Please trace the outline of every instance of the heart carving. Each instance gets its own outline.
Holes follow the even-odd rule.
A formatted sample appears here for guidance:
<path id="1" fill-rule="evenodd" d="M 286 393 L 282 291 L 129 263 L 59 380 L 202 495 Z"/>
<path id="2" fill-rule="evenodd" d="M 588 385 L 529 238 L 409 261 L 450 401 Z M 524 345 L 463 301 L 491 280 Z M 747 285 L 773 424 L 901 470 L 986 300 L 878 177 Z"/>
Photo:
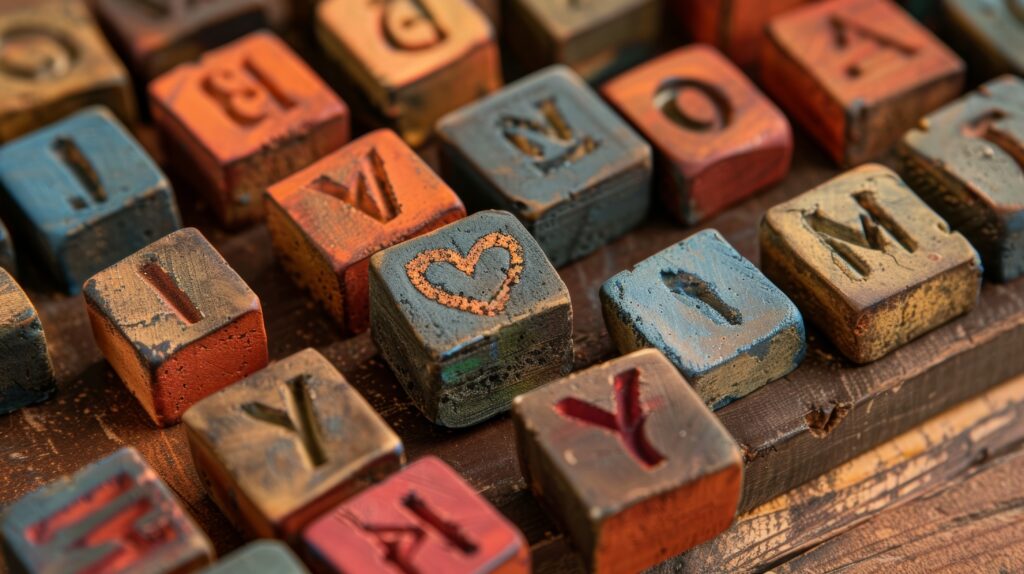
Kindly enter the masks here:
<path id="1" fill-rule="evenodd" d="M 512 236 L 499 232 L 492 232 L 478 239 L 465 256 L 454 250 L 445 248 L 423 251 L 406 264 L 407 276 L 415 288 L 426 297 L 447 307 L 482 316 L 494 316 L 503 311 L 510 297 L 511 288 L 520 280 L 524 264 L 524 253 L 521 244 Z M 426 273 L 430 265 L 437 263 L 448 263 L 468 276 L 473 277 L 478 262 L 483 252 L 492 248 L 503 248 L 509 253 L 510 258 L 506 276 L 496 294 L 488 301 L 451 293 L 439 288 L 427 280 Z"/>

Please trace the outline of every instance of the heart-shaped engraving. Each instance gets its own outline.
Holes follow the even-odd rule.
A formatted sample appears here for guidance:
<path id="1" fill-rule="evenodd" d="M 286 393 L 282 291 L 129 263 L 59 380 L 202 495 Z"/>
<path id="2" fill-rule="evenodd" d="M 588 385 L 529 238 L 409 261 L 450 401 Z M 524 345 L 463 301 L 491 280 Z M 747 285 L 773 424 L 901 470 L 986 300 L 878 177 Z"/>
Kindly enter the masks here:
<path id="1" fill-rule="evenodd" d="M 407 276 L 415 288 L 426 297 L 447 307 L 483 316 L 494 316 L 503 311 L 510 297 L 511 288 L 519 281 L 524 265 L 524 254 L 522 246 L 514 237 L 500 232 L 492 232 L 478 239 L 465 256 L 451 249 L 433 249 L 422 252 L 406 264 Z M 505 278 L 496 294 L 488 301 L 451 293 L 439 288 L 427 280 L 426 273 L 431 264 L 438 263 L 448 263 L 468 276 L 472 277 L 482 253 L 491 248 L 503 248 L 509 253 L 509 264 Z"/>

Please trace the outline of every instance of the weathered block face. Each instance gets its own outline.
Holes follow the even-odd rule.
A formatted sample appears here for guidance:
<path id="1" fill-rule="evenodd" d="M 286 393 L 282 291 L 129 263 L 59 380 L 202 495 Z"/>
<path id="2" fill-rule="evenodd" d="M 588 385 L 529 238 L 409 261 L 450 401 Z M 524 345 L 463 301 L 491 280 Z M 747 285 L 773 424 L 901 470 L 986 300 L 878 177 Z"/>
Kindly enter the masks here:
<path id="1" fill-rule="evenodd" d="M 268 358 L 267 343 L 260 300 L 197 229 L 187 228 L 163 238 L 94 276 L 84 285 L 83 292 L 95 340 L 111 365 L 158 426 L 176 424 L 187 408 L 200 399 L 266 366 Z"/>
<path id="2" fill-rule="evenodd" d="M 30 300 L 12 276 L 4 269 L 0 267 L 0 414 L 9 413 L 28 405 L 46 400 L 55 390 L 54 373 L 43 328 L 36 311 Z"/>
<path id="3" fill-rule="evenodd" d="M 192 572 L 211 562 L 214 552 L 211 544 L 202 531 L 181 507 L 169 489 L 133 448 L 124 448 L 68 477 L 56 481 L 24 497 L 6 508 L 2 521 L 3 544 L 6 563 L 16 572 L 58 572 L 70 574 L 105 574 L 117 572 L 135 574 L 162 574 L 170 572 Z"/>
<path id="4" fill-rule="evenodd" d="M 323 48 L 345 71 L 384 120 L 412 146 L 420 146 L 432 136 L 435 122 L 443 115 L 499 88 L 502 82 L 499 52 L 493 30 L 485 15 L 470 0 L 401 0 L 385 2 L 353 2 L 349 0 L 330 0 L 319 3 L 317 10 L 317 34 Z"/>
<path id="5" fill-rule="evenodd" d="M 182 65 L 154 80 L 149 86 L 153 117 L 172 153 L 168 154 L 176 169 L 188 175 L 207 192 L 209 200 L 223 223 L 230 226 L 253 222 L 263 217 L 263 191 L 267 187 L 348 142 L 349 120 L 347 106 L 284 42 L 268 32 L 256 32 L 203 55 L 198 62 Z"/>
<path id="6" fill-rule="evenodd" d="M 912 188 L 956 230 L 964 234 L 978 251 L 988 275 L 1000 281 L 1009 281 L 1024 273 L 1024 82 L 1018 77 L 1006 76 L 990 82 L 957 101 L 926 117 L 917 127 L 906 134 L 900 148 L 904 174 Z"/>
<path id="7" fill-rule="evenodd" d="M 668 0 L 673 6 L 678 19 L 676 23 L 686 29 L 695 41 L 714 45 L 744 70 L 752 68 L 759 62 L 765 41 L 765 27 L 773 17 L 808 1 L 805 0 Z"/>
<path id="8" fill-rule="evenodd" d="M 0 194 L 9 222 L 29 240 L 39 260 L 68 292 L 77 293 L 86 279 L 150 243 L 180 228 L 180 218 L 174 196 L 166 177 L 131 134 L 105 108 L 90 108 L 10 143 L 0 149 Z"/>
<path id="9" fill-rule="evenodd" d="M 199 574 L 251 574 L 255 572 L 270 574 L 310 574 L 306 568 L 285 543 L 277 540 L 261 539 L 248 544 L 220 559 L 214 564 L 202 570 Z"/>
<path id="10" fill-rule="evenodd" d="M 555 66 L 533 74 L 506 87 L 500 92 L 448 115 L 437 125 L 442 144 L 444 174 L 471 208 L 492 207 L 507 210 L 516 215 L 532 233 L 556 267 L 583 256 L 635 226 L 647 213 L 651 172 L 651 148 L 566 66 Z"/>
<path id="11" fill-rule="evenodd" d="M 1024 43 L 1024 3 L 1020 0 L 996 0 L 985 2 L 973 0 L 945 0 L 941 3 L 945 13 L 945 23 L 951 31 L 950 40 L 957 49 L 966 52 L 971 73 L 986 78 L 1006 73 L 1024 75 L 1024 52 L 1021 48 Z"/>
<path id="12" fill-rule="evenodd" d="M 410 465 L 379 484 L 343 503 L 311 524 L 303 533 L 303 550 L 309 562 L 320 571 L 329 573 L 370 572 L 401 574 L 412 572 L 444 572 L 454 574 L 493 572 L 524 574 L 530 572 L 529 548 L 522 534 L 454 471 L 438 458 L 428 456 Z"/>
<path id="13" fill-rule="evenodd" d="M 136 114 L 135 102 L 128 74 L 109 46 L 81 0 L 46 0 L 38 3 L 28 3 L 24 9 L 16 10 L 11 8 L 0 10 L 0 143 L 9 140 L 57 120 L 84 106 L 99 104 L 109 107 L 125 122 L 134 121 Z"/>
<path id="14" fill-rule="evenodd" d="M 370 261 L 370 321 L 375 343 L 412 399 L 429 419 L 440 425 L 459 427 L 471 425 L 508 409 L 514 396 L 570 372 L 572 365 L 572 316 L 568 291 L 538 245 L 518 221 L 508 213 L 490 211 L 478 213 L 437 230 L 377 253 Z"/>
<path id="15" fill-rule="evenodd" d="M 13 242 L 9 231 L 3 221 L 0 219 L 0 268 L 6 269 L 13 275 L 16 271 L 16 259 Z"/>
<path id="16" fill-rule="evenodd" d="M 391 130 L 379 130 L 365 135 L 268 189 L 267 198 L 268 225 L 279 259 L 298 284 L 310 291 L 347 333 L 363 332 L 368 326 L 368 257 L 377 251 L 429 231 L 465 216 L 465 210 L 457 195 Z"/>
<path id="17" fill-rule="evenodd" d="M 740 496 L 743 470 L 739 448 L 721 424 L 664 356 L 656 350 L 642 350 L 591 368 L 515 398 L 513 413 L 521 469 L 533 492 L 553 510 L 594 572 L 638 572 L 715 536 L 732 523 Z"/>
<path id="18" fill-rule="evenodd" d="M 760 236 L 762 269 L 836 345 L 850 359 L 861 364 L 874 360 L 974 307 L 980 288 L 981 265 L 977 254 L 964 237 L 949 230 L 948 225 L 922 201 L 888 168 L 875 164 L 867 164 L 843 174 L 791 200 L 769 209 L 761 223 Z"/>
<path id="19" fill-rule="evenodd" d="M 694 45 L 670 52 L 620 75 L 602 86 L 603 95 L 650 141 L 658 156 L 658 181 L 665 204 L 678 220 L 694 225 L 766 186 L 781 180 L 788 171 L 793 147 L 791 130 L 787 118 L 734 65 L 715 49 L 705 45 Z"/>
<path id="20" fill-rule="evenodd" d="M 925 28 L 890 0 L 838 0 L 833 2 L 813 3 L 778 16 L 768 26 L 769 38 L 761 65 L 762 84 L 777 102 L 825 147 L 834 160 L 842 166 L 852 166 L 881 155 L 919 118 L 957 96 L 963 84 L 964 63 Z"/>

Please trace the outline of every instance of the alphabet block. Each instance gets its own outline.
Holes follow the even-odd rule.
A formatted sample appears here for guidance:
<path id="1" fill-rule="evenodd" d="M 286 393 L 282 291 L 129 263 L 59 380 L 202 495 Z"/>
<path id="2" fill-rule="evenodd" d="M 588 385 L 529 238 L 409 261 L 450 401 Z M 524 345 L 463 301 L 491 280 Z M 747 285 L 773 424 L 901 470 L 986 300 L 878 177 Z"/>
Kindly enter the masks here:
<path id="1" fill-rule="evenodd" d="M 0 267 L 0 414 L 9 413 L 28 405 L 46 400 L 55 390 L 54 373 L 43 328 L 35 308 L 25 293 L 11 275 L 4 269 Z"/>
<path id="2" fill-rule="evenodd" d="M 698 223 L 755 192 L 784 178 L 789 168 L 793 144 L 788 119 L 733 64 L 714 48 L 704 45 L 692 45 L 660 56 L 618 76 L 602 86 L 603 95 L 650 141 L 658 156 L 656 177 L 666 205 L 677 218 L 687 224 Z"/>
<path id="3" fill-rule="evenodd" d="M 662 6 L 661 0 L 605 0 L 601 2 L 581 2 L 577 0 L 506 0 L 506 41 L 517 62 L 528 71 L 558 63 L 568 65 L 589 82 L 596 83 L 641 62 L 656 52 L 661 24 Z"/>
<path id="4" fill-rule="evenodd" d="M 694 41 L 714 45 L 739 66 L 745 69 L 753 68 L 760 60 L 765 38 L 764 28 L 773 17 L 806 2 L 808 0 L 671 0 L 678 19 L 672 23 L 682 26 Z"/>
<path id="5" fill-rule="evenodd" d="M 454 471 L 438 458 L 427 456 L 410 465 L 383 482 L 346 501 L 311 524 L 303 534 L 303 547 L 309 561 L 317 571 L 333 574 L 364 572 L 403 574 L 414 572 L 444 572 L 450 574 L 497 572 L 504 574 L 526 574 L 530 572 L 529 548 L 522 534 Z"/>
<path id="6" fill-rule="evenodd" d="M 732 523 L 740 497 L 743 469 L 739 448 L 726 430 L 662 353 L 648 348 L 590 368 L 515 398 L 513 413 L 520 467 L 533 493 L 543 501 L 566 530 L 594 573 L 638 572 L 714 537 Z"/>
<path id="7" fill-rule="evenodd" d="M 169 149 L 168 157 L 175 169 L 184 174 L 191 174 L 194 185 L 206 192 L 214 210 L 226 226 L 238 226 L 263 218 L 263 192 L 265 188 L 297 170 L 307 166 L 348 141 L 349 117 L 346 105 L 285 43 L 269 32 L 254 32 L 219 49 L 205 53 L 198 62 L 182 65 L 154 80 L 149 86 L 153 117 Z"/>
<path id="8" fill-rule="evenodd" d="M 567 289 L 534 239 L 515 218 L 506 212 L 484 211 L 379 252 L 370 260 L 370 324 L 375 343 L 414 403 L 434 423 L 455 428 L 471 425 L 508 409 L 514 396 L 570 372 L 573 360 L 571 308 Z"/>
<path id="9" fill-rule="evenodd" d="M 259 299 L 205 238 L 196 229 L 188 228 L 173 233 L 100 272 L 86 282 L 83 292 L 95 340 L 108 361 L 157 426 L 161 427 L 177 423 L 186 409 L 198 400 L 266 366 L 268 360 L 267 341 Z"/>
<path id="10" fill-rule="evenodd" d="M 457 196 L 394 132 L 384 129 L 367 134 L 270 188 L 267 194 L 267 221 L 279 259 L 298 284 L 310 291 L 347 333 L 363 332 L 368 326 L 368 257 L 377 251 L 439 227 L 465 216 L 465 209 Z"/>
<path id="11" fill-rule="evenodd" d="M 276 537 L 294 541 L 305 524 L 346 498 L 401 467 L 405 457 L 401 440 L 342 375 L 317 351 L 306 348 L 197 403 L 183 416 L 194 463 L 212 499 L 239 528 L 255 537 Z"/>
<path id="12" fill-rule="evenodd" d="M 919 118 L 959 95 L 963 83 L 964 63 L 925 28 L 890 0 L 835 0 L 828 2 L 814 2 L 781 15 L 771 21 L 761 67 L 762 84 L 770 95 L 818 141 L 838 164 L 849 167 L 883 154 Z"/>
<path id="13" fill-rule="evenodd" d="M 150 243 L 180 228 L 180 218 L 174 195 L 166 177 L 132 135 L 104 108 L 94 106 L 0 147 L 0 199 L 10 223 L 27 239 L 39 261 L 68 293 L 77 293 L 86 279 Z"/>
<path id="14" fill-rule="evenodd" d="M 435 122 L 444 114 L 499 88 L 502 82 L 498 47 L 491 24 L 477 6 L 470 0 L 397 0 L 386 2 L 352 2 L 348 0 L 328 0 L 318 4 L 316 22 L 318 38 L 325 51 L 353 80 L 373 108 L 412 146 L 420 146 L 432 136 Z"/>
<path id="15" fill-rule="evenodd" d="M 711 409 L 717 409 L 785 375 L 798 366 L 806 350 L 804 323 L 798 308 L 750 262 L 743 257 L 715 230 L 704 230 L 640 262 L 631 269 L 619 273 L 604 283 L 600 292 L 605 320 L 612 338 L 622 353 L 652 346 L 665 354 Z"/>
<path id="16" fill-rule="evenodd" d="M 309 574 L 309 572 L 285 543 L 275 540 L 262 539 L 252 542 L 229 554 L 212 565 L 201 571 L 201 574 L 251 574 L 257 572 L 263 574 Z"/>
<path id="17" fill-rule="evenodd" d="M 12 7 L 0 9 L 0 144 L 57 120 L 86 105 L 106 105 L 125 122 L 135 121 L 136 113 L 135 99 L 127 72 L 107 43 L 82 0 L 42 0 L 37 3 L 27 3 L 20 10 Z"/>
<path id="18" fill-rule="evenodd" d="M 8 271 L 13 274 L 16 270 L 16 258 L 13 243 L 9 232 L 3 221 L 0 221 L 0 267 Z"/>
<path id="19" fill-rule="evenodd" d="M 56 481 L 24 497 L 7 508 L 2 519 L 3 546 L 6 563 L 15 572 L 37 573 L 96 574 L 129 573 L 134 574 L 165 574 L 194 572 L 212 561 L 214 551 L 210 542 L 162 481 L 133 448 L 126 447 L 84 468 L 74 475 Z"/>
<path id="20" fill-rule="evenodd" d="M 958 50 L 965 53 L 972 73 L 982 78 L 988 78 L 1007 73 L 1024 75 L 1024 51 L 1021 47 L 1024 43 L 1024 3 L 1019 0 L 997 0 L 982 2 L 975 0 L 943 0 L 942 5 L 950 39 Z"/>
<path id="21" fill-rule="evenodd" d="M 794 300 L 805 316 L 815 323 L 848 358 L 858 363 L 871 362 L 974 307 L 978 297 L 982 270 L 978 255 L 963 236 L 953 231 L 889 169 L 877 164 L 867 164 L 844 173 L 799 196 L 769 209 L 760 226 L 761 266 L 765 274 Z"/>
<path id="22" fill-rule="evenodd" d="M 443 176 L 457 189 L 472 211 L 490 207 L 511 211 L 529 229 L 556 267 L 582 257 L 634 227 L 647 213 L 652 162 L 650 147 L 589 88 L 575 73 L 565 66 L 553 66 L 517 81 L 496 94 L 451 113 L 439 122 L 438 131 L 442 146 Z"/>
<path id="23" fill-rule="evenodd" d="M 904 136 L 901 148 L 903 171 L 911 187 L 956 230 L 964 234 L 978 251 L 989 276 L 1000 281 L 1008 281 L 1024 274 L 1024 130 L 1024 79 L 1005 75 L 984 85 L 974 92 L 928 116 Z"/>

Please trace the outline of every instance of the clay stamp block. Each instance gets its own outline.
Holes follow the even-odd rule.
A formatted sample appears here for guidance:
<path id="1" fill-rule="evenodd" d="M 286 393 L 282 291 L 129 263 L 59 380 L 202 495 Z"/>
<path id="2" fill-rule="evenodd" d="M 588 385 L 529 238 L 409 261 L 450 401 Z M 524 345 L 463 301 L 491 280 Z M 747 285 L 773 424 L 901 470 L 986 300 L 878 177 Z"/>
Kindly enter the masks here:
<path id="1" fill-rule="evenodd" d="M 286 544 L 280 541 L 263 539 L 249 543 L 241 548 L 232 552 L 212 565 L 202 570 L 199 574 L 309 574 L 308 570 L 289 548 Z"/>
<path id="2" fill-rule="evenodd" d="M 14 274 L 16 270 L 16 259 L 13 242 L 9 231 L 2 220 L 0 222 L 0 267 Z"/>
<path id="3" fill-rule="evenodd" d="M 584 256 L 635 226 L 647 214 L 652 163 L 651 148 L 568 67 L 554 66 L 531 75 L 482 100 L 451 113 L 439 122 L 438 131 L 442 144 L 442 173 L 473 211 L 479 208 L 495 208 L 510 211 L 530 230 L 556 267 Z"/>
<path id="4" fill-rule="evenodd" d="M 904 136 L 901 147 L 902 170 L 910 186 L 957 231 L 965 235 L 979 253 L 988 276 L 1000 281 L 1008 281 L 1024 274 L 1024 80 L 1013 76 L 1003 76 L 986 84 L 953 103 L 928 116 Z"/>
<path id="5" fill-rule="evenodd" d="M 525 70 L 533 70 L 555 63 L 568 65 L 589 82 L 597 83 L 646 59 L 656 51 L 662 19 L 662 4 L 660 0 L 604 0 L 599 3 L 575 0 L 507 0 L 505 4 L 506 40 L 515 59 Z"/>
<path id="6" fill-rule="evenodd" d="M 746 69 L 754 68 L 760 59 L 765 39 L 764 28 L 773 17 L 808 1 L 806 0 L 670 0 L 678 19 L 674 23 L 682 26 L 694 41 L 714 45 L 740 67 Z"/>
<path id="7" fill-rule="evenodd" d="M 879 164 L 866 164 L 842 174 L 797 197 L 768 209 L 760 227 L 761 266 L 764 274 L 789 295 L 807 317 L 821 329 L 844 355 L 858 364 L 873 361 L 972 308 L 978 299 L 982 269 L 978 255 L 962 235 L 950 231 L 948 225 L 912 192 L 894 172 Z"/>
<path id="8" fill-rule="evenodd" d="M 149 85 L 153 117 L 167 145 L 172 166 L 182 174 L 191 174 L 194 184 L 206 192 L 214 210 L 225 225 L 234 226 L 253 222 L 263 217 L 263 191 L 267 186 L 308 165 L 347 142 L 349 134 L 348 107 L 284 42 L 269 32 L 252 33 L 221 48 L 205 53 L 198 62 L 184 64 L 159 77 Z"/>
<path id="9" fill-rule="evenodd" d="M 85 467 L 72 476 L 60 479 L 24 497 L 6 508 L 0 523 L 3 535 L 5 560 L 13 572 L 83 574 L 161 574 L 193 572 L 212 561 L 214 551 L 210 542 L 152 468 L 143 460 L 134 448 L 127 447 Z"/>
<path id="10" fill-rule="evenodd" d="M 648 348 L 578 372 L 561 380 L 515 398 L 513 415 L 520 466 L 531 489 L 561 524 L 594 573 L 638 572 L 712 538 L 732 523 L 740 497 L 743 469 L 740 451 L 732 437 L 662 353 Z"/>
<path id="11" fill-rule="evenodd" d="M 530 570 L 529 548 L 523 535 L 454 471 L 439 459 L 427 455 L 383 482 L 346 501 L 312 523 L 303 533 L 303 550 L 310 564 L 319 572 L 334 574 L 364 572 L 403 574 L 423 572 L 528 574 Z"/>
<path id="12" fill-rule="evenodd" d="M 44 266 L 67 292 L 77 293 L 86 279 L 150 243 L 180 228 L 180 217 L 172 189 L 165 175 L 125 127 L 104 108 L 91 107 L 0 147 L 0 201 L 10 224 L 29 242 L 40 266 Z"/>
<path id="13" fill-rule="evenodd" d="M 108 361 L 157 426 L 177 424 L 186 409 L 206 396 L 266 366 L 268 359 L 267 343 L 260 300 L 198 230 L 186 228 L 159 240 L 97 274 L 86 282 L 83 292 L 95 340 Z"/>
<path id="14" fill-rule="evenodd" d="M 239 528 L 255 537 L 295 539 L 306 524 L 352 494 L 401 467 L 405 457 L 401 440 L 330 362 L 314 349 L 306 349 L 278 362 L 200 401 L 186 412 L 184 420 L 195 466 L 214 501 Z"/>
<path id="15" fill-rule="evenodd" d="M 743 73 L 713 47 L 698 44 L 675 50 L 627 71 L 602 86 L 603 95 L 651 143 L 657 154 L 657 180 L 666 205 L 678 220 L 694 225 L 757 191 L 784 178 L 789 168 L 793 145 L 791 129 L 785 116 Z"/>
<path id="16" fill-rule="evenodd" d="M 382 2 L 339 0 L 325 0 L 318 5 L 316 20 L 317 36 L 325 51 L 353 81 L 374 109 L 412 146 L 420 146 L 432 136 L 435 122 L 443 115 L 499 88 L 502 83 L 499 52 L 492 26 L 480 9 L 470 0 L 394 0 Z"/>
<path id="17" fill-rule="evenodd" d="M 883 154 L 919 118 L 957 96 L 963 85 L 964 63 L 925 28 L 890 0 L 834 0 L 829 2 L 815 2 L 780 15 L 771 21 L 761 67 L 762 84 L 770 95 L 817 140 L 837 163 L 843 166 L 855 165 Z"/>
<path id="18" fill-rule="evenodd" d="M 955 47 L 966 54 L 971 71 L 984 79 L 1005 73 L 1024 75 L 1024 5 L 1021 0 L 943 0 L 942 5 L 949 36 Z"/>
<path id="19" fill-rule="evenodd" d="M 370 323 L 374 341 L 414 403 L 434 423 L 451 427 L 469 426 L 508 409 L 514 396 L 568 373 L 573 364 L 572 313 L 567 289 L 534 239 L 516 219 L 506 212 L 484 211 L 374 254 L 370 262 Z"/>
<path id="20" fill-rule="evenodd" d="M 24 3 L 22 8 L 0 8 L 0 143 L 9 140 L 57 120 L 87 105 L 105 105 L 126 122 L 134 121 L 136 114 L 136 106 L 128 73 L 106 41 L 82 0 L 42 0 L 36 3 Z"/>
<path id="21" fill-rule="evenodd" d="M 377 251 L 439 227 L 465 216 L 465 210 L 457 195 L 391 130 L 383 129 L 367 134 L 268 189 L 267 196 L 267 221 L 278 258 L 299 285 L 310 291 L 347 333 L 363 332 L 368 326 L 368 257 Z"/>
<path id="22" fill-rule="evenodd" d="M 804 323 L 798 308 L 749 261 L 743 257 L 715 230 L 704 230 L 646 259 L 614 276 L 603 285 L 600 292 L 606 325 L 619 350 L 624 353 L 647 347 L 657 348 L 675 365 L 708 406 L 715 410 L 791 372 L 802 360 L 806 348 Z"/>
<path id="23" fill-rule="evenodd" d="M 46 400 L 55 390 L 54 373 L 43 328 L 36 310 L 27 296 L 11 275 L 4 269 L 0 267 L 0 415 L 12 412 L 28 405 Z"/>

